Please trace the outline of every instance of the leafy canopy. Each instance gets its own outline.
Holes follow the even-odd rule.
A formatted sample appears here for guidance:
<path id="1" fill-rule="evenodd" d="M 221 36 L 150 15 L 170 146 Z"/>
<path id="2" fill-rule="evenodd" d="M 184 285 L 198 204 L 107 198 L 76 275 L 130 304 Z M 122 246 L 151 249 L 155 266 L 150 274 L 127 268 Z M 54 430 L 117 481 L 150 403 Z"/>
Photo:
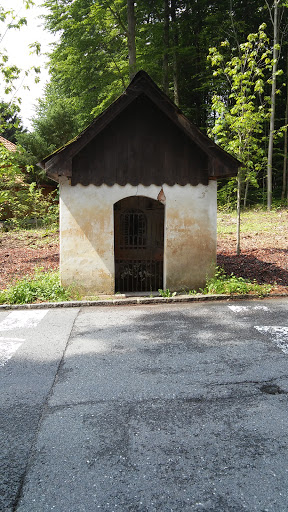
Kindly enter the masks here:
<path id="1" fill-rule="evenodd" d="M 245 43 L 239 45 L 235 55 L 227 40 L 221 43 L 221 50 L 214 47 L 209 50 L 208 60 L 215 69 L 213 75 L 224 83 L 223 94 L 214 94 L 212 98 L 212 109 L 215 121 L 210 133 L 215 137 L 217 143 L 243 163 L 243 171 L 244 178 L 257 186 L 256 176 L 266 163 L 265 146 L 263 142 L 265 122 L 269 112 L 269 98 L 265 93 L 272 65 L 271 48 L 265 31 L 266 25 L 262 24 L 259 28 L 258 32 L 249 34 Z"/>

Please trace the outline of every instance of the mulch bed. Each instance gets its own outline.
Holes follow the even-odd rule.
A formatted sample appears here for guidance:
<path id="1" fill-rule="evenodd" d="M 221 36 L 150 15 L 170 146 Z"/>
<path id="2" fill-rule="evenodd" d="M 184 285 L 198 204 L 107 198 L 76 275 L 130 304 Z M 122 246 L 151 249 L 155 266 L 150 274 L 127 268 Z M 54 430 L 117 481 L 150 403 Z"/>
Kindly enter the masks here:
<path id="1" fill-rule="evenodd" d="M 241 241 L 241 252 L 238 257 L 235 249 L 236 241 L 229 239 L 223 239 L 218 241 L 217 256 L 217 264 L 224 269 L 229 276 L 232 272 L 236 277 L 242 277 L 251 281 L 255 280 L 260 284 L 269 284 L 273 286 L 273 293 L 288 293 L 288 248 L 277 248 L 269 247 L 270 243 L 267 243 L 268 247 L 255 247 L 252 241 L 248 238 L 247 242 L 245 239 Z"/>
<path id="2" fill-rule="evenodd" d="M 243 237 L 241 242 L 242 248 L 240 256 L 236 256 L 235 241 L 232 237 L 218 238 L 217 264 L 225 269 L 227 274 L 234 273 L 237 277 L 241 276 L 246 279 L 255 280 L 259 283 L 273 284 L 273 293 L 288 293 L 288 252 L 286 239 L 275 248 L 273 248 L 273 240 L 266 241 L 266 247 L 261 247 L 262 238 Z M 59 248 L 57 235 L 50 241 L 36 239 L 34 234 L 18 239 L 16 234 L 12 236 L 1 232 L 0 237 L 0 289 L 4 289 L 14 282 L 26 276 L 33 275 L 36 268 L 42 268 L 46 271 L 51 270 L 57 270 L 59 265 Z"/>
<path id="3" fill-rule="evenodd" d="M 22 231 L 17 237 L 17 232 L 0 233 L 0 289 L 4 289 L 16 281 L 26 276 L 32 276 L 35 272 L 35 268 L 40 268 L 46 271 L 59 269 L 59 251 L 58 236 L 57 232 L 53 237 L 49 236 L 47 240 L 44 234 L 40 237 L 32 232 L 24 235 Z"/>
<path id="4" fill-rule="evenodd" d="M 59 267 L 59 252 L 58 247 L 49 248 L 49 247 L 41 250 L 25 248 L 15 248 L 8 251 L 10 252 L 0 250 L 0 289 L 4 289 L 8 287 L 8 285 L 26 276 L 32 276 L 34 273 L 36 268 L 42 268 L 46 271 L 51 270 L 57 270 Z"/>

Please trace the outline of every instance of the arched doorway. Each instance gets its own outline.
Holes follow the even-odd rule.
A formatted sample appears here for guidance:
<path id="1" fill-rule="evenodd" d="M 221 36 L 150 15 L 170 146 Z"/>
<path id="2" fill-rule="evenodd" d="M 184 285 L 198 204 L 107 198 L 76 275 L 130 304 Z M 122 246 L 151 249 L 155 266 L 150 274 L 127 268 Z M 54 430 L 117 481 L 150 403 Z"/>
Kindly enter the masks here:
<path id="1" fill-rule="evenodd" d="M 156 200 L 141 196 L 133 196 L 121 200 L 114 204 L 114 229 L 115 251 L 115 292 L 144 292 L 155 291 L 163 287 L 163 264 L 164 242 L 164 205 Z"/>

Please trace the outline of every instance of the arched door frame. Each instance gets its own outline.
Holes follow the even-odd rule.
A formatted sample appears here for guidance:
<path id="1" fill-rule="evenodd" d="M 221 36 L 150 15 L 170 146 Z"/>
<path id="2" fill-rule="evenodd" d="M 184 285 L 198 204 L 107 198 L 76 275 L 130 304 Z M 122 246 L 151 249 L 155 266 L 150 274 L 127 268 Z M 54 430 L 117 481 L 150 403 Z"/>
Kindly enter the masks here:
<path id="1" fill-rule="evenodd" d="M 164 240 L 164 229 L 165 207 L 160 201 L 144 196 L 129 196 L 118 201 L 114 205 L 114 250 L 115 272 L 115 292 L 151 292 L 163 287 Z"/>

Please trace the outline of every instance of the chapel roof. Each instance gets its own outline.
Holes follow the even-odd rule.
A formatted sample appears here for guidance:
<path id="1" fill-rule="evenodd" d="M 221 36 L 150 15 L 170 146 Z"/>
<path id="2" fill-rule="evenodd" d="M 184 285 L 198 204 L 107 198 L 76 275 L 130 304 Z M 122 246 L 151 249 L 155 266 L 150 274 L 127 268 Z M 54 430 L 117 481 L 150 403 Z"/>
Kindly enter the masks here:
<path id="1" fill-rule="evenodd" d="M 209 179 L 215 179 L 236 176 L 241 163 L 221 148 L 199 130 L 155 83 L 145 71 L 139 71 L 132 80 L 126 90 L 83 131 L 71 141 L 44 159 L 41 164 L 49 176 L 57 182 L 62 175 L 71 178 L 72 185 L 79 183 L 86 185 L 91 183 L 98 185 L 105 183 L 111 186 L 114 182 L 122 185 L 129 183 L 134 184 L 137 180 L 145 185 L 163 183 L 173 184 L 178 183 L 182 185 L 186 183 L 207 183 Z M 188 159 L 190 163 L 177 182 L 177 161 L 181 161 L 181 155 L 174 158 L 169 148 L 162 148 L 166 141 L 161 140 L 158 150 L 150 151 L 150 146 L 144 140 L 149 138 L 149 131 L 157 138 L 165 135 L 159 133 L 165 125 L 169 126 L 168 131 L 171 139 L 174 135 L 182 137 L 184 146 L 182 158 Z M 119 166 L 124 157 L 118 152 L 114 159 L 109 156 L 109 165 L 106 157 L 109 152 L 117 151 L 117 137 L 119 146 L 123 147 L 123 138 L 127 129 L 126 137 L 131 147 L 125 149 L 126 152 L 134 153 L 133 170 L 130 156 L 126 159 L 117 173 L 107 167 L 114 165 Z M 135 154 L 138 150 L 138 164 L 144 158 L 146 167 L 151 168 L 149 176 L 142 176 L 135 174 Z M 202 165 L 202 171 L 195 174 L 195 163 L 192 167 L 196 147 L 198 156 L 197 165 Z M 137 136 L 136 131 L 141 132 L 142 139 L 136 143 L 131 140 Z M 159 119 L 157 134 L 155 131 L 153 114 Z M 175 176 L 171 178 L 171 169 L 168 169 L 170 159 L 174 167 Z M 108 137 L 108 142 L 105 156 L 103 152 L 103 146 Z M 97 170 L 97 166 L 100 159 L 102 163 L 102 168 Z M 165 168 L 166 164 L 169 176 L 166 181 Z M 150 118 L 148 118 L 145 111 L 150 109 Z M 117 125 L 117 133 L 110 128 Z M 128 120 L 125 127 L 124 119 L 126 115 Z M 146 121 L 146 128 L 141 126 Z M 92 162 L 90 169 L 88 160 Z M 154 142 L 151 138 L 151 148 Z M 150 162 L 147 160 L 150 152 Z M 166 149 L 169 157 L 165 156 Z"/>

